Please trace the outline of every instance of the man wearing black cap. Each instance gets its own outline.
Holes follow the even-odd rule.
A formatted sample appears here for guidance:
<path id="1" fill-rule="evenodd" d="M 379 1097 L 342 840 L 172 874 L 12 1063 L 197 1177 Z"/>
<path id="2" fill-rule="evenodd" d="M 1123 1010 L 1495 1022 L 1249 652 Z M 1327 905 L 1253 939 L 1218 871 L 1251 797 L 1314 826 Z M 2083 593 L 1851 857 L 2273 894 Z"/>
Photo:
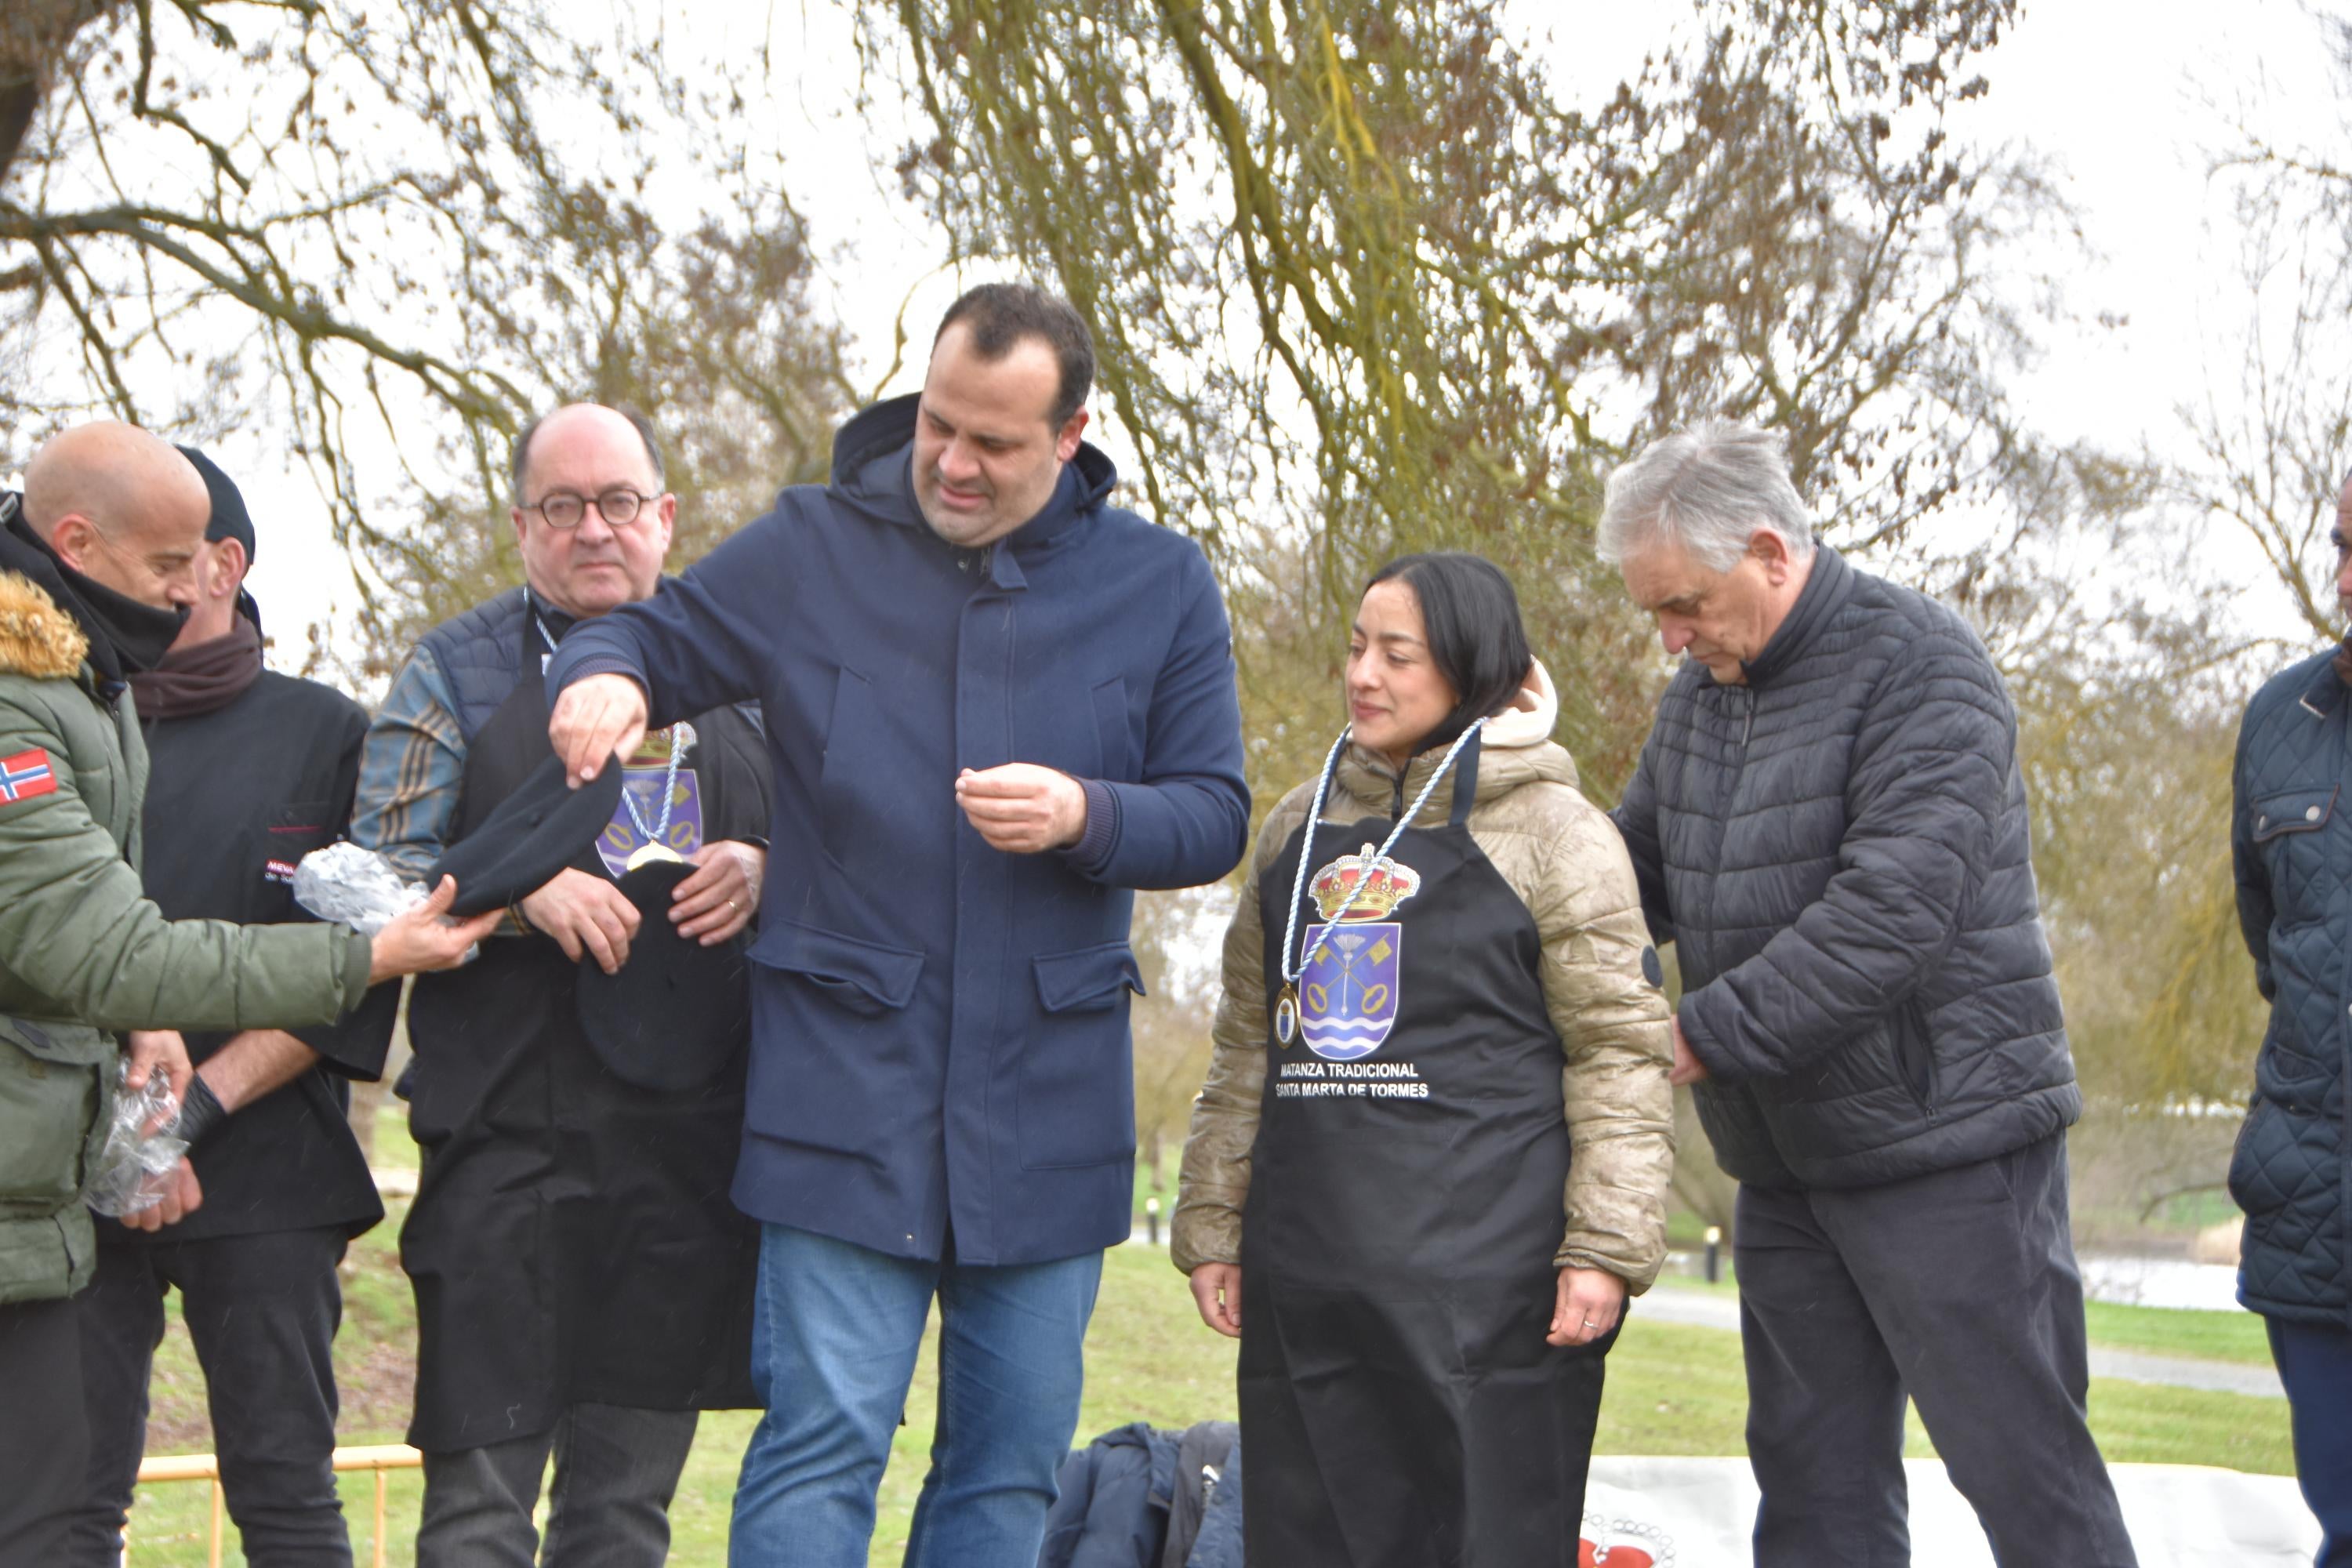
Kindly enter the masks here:
<path id="1" fill-rule="evenodd" d="M 200 1213 L 160 1234 L 101 1221 L 97 1279 L 78 1300 L 91 1444 L 89 1490 L 62 1562 L 94 1566 L 114 1563 L 143 1447 L 149 1373 L 173 1285 L 205 1376 L 226 1505 L 255 1567 L 351 1562 L 331 1465 L 338 1401 L 330 1355 L 341 1306 L 336 1269 L 348 1242 L 383 1214 L 346 1113 L 349 1078 L 378 1076 L 391 1039 L 398 988 L 384 986 L 342 1023 L 290 1033 L 276 1029 L 188 1035 L 196 1071 L 184 1123 L 207 1200 Z M 304 854 L 342 836 L 348 825 L 367 715 L 339 691 L 265 669 L 257 608 L 242 585 L 256 548 L 252 523 L 237 487 L 202 453 L 183 447 L 210 492 L 210 523 L 193 561 L 194 599 L 179 636 L 155 668 L 129 677 L 152 765 L 145 808 L 145 890 L 168 916 L 263 923 L 308 920 L 291 896 L 292 869 Z"/>
<path id="2" fill-rule="evenodd" d="M 757 1234 L 726 1197 L 742 1106 L 747 986 L 734 942 L 756 906 L 769 811 L 769 773 L 755 718 L 734 706 L 697 712 L 635 751 L 619 788 L 577 826 L 568 854 L 541 863 L 539 847 L 572 813 L 547 739 L 543 667 L 573 628 L 656 591 L 676 512 L 651 432 L 635 416 L 585 404 L 556 410 L 525 430 L 513 449 L 514 528 L 527 581 L 427 633 L 396 679 L 367 739 L 353 837 L 420 878 L 448 859 L 477 895 L 503 883 L 515 918 L 465 974 L 414 991 L 408 1027 L 416 1056 L 411 1124 L 424 1154 L 420 1190 L 401 1237 L 419 1310 L 419 1366 L 411 1442 L 425 1453 L 426 1492 L 415 1551 L 419 1565 L 531 1564 L 539 1545 L 531 1517 L 549 1458 L 556 1463 L 542 1563 L 658 1564 L 667 1552 L 667 1510 L 701 1409 L 751 1405 L 750 1330 Z"/>

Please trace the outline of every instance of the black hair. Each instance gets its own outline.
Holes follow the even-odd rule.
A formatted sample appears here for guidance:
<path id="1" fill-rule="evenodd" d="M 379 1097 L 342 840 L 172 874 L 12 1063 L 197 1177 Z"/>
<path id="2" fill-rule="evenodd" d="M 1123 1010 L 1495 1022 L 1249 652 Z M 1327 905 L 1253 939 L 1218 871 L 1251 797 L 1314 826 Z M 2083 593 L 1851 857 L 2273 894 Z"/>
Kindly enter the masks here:
<path id="1" fill-rule="evenodd" d="M 1526 682 L 1533 660 L 1515 591 L 1507 576 L 1493 563 L 1473 553 L 1446 552 L 1405 555 L 1380 568 L 1365 586 L 1400 579 L 1412 587 L 1420 604 L 1425 638 L 1434 666 L 1457 695 L 1457 706 L 1416 745 L 1420 752 L 1449 744 L 1475 721 L 1496 714 L 1510 705 Z"/>
<path id="2" fill-rule="evenodd" d="M 1027 284 L 982 284 L 965 292 L 949 308 L 935 333 L 934 348 L 950 326 L 961 322 L 967 326 L 973 350 L 983 362 L 1002 361 L 1024 339 L 1042 340 L 1055 354 L 1059 373 L 1056 396 L 1048 422 L 1057 431 L 1086 402 L 1095 374 L 1095 356 L 1088 327 L 1074 308 L 1063 299 Z"/>
<path id="3" fill-rule="evenodd" d="M 623 416 L 637 432 L 657 482 L 666 483 L 666 467 L 651 421 L 633 405 L 600 405 Z M 533 416 L 517 436 L 510 452 L 509 472 L 516 500 L 520 503 L 531 442 L 546 419 L 560 409 Z"/>

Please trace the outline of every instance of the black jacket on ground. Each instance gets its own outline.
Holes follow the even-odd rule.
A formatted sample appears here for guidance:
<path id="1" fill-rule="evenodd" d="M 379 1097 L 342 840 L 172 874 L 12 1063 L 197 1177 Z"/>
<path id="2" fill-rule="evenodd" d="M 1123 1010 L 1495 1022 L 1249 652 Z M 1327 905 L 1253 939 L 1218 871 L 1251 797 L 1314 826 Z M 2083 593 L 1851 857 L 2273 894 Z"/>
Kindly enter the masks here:
<path id="1" fill-rule="evenodd" d="M 251 687 L 215 712 L 143 723 L 152 769 L 144 805 L 144 889 L 172 920 L 207 918 L 253 924 L 310 921 L 292 897 L 292 871 L 302 856 L 341 837 L 349 824 L 367 717 L 355 702 L 320 684 L 266 670 Z M 290 1031 L 322 1057 L 311 1069 L 227 1118 L 191 1154 L 205 1196 L 197 1213 L 161 1232 L 136 1231 L 102 1220 L 104 1242 L 139 1244 L 337 1226 L 360 1235 L 383 1216 L 376 1188 L 346 1117 L 349 1078 L 378 1078 L 389 1048 L 400 987 L 383 984 L 340 1024 Z M 191 1058 L 199 1065 L 227 1041 L 229 1035 L 189 1033 Z"/>
<path id="2" fill-rule="evenodd" d="M 1697 1089 L 1700 1116 L 1724 1169 L 1743 1183 L 1852 1188 L 2000 1156 L 2073 1123 L 2081 1108 L 2032 876 L 2012 704 L 1981 643 L 1956 613 L 1928 597 L 1856 570 L 1823 546 L 1796 605 L 1738 686 L 1721 685 L 1694 661 L 1672 680 L 1615 819 L 1633 855 L 1655 940 L 1676 942 L 1685 991 L 1677 1017 L 1711 1079 Z"/>
<path id="3" fill-rule="evenodd" d="M 2347 1059 L 2352 1053 L 2352 755 L 2347 734 L 2352 698 L 2334 669 L 2336 649 L 2294 665 L 2264 685 L 2249 704 L 2242 727 L 2233 777 L 2233 854 L 2239 913 L 2261 993 L 2273 1009 L 2255 1064 L 2255 1090 L 2229 1168 L 2229 1190 L 2246 1213 L 2240 1268 L 2239 1300 L 2251 1310 L 2294 1321 L 2346 1328 L 2352 1303 L 2347 1264 L 2352 1264 L 2352 1159 L 2347 1155 Z"/>

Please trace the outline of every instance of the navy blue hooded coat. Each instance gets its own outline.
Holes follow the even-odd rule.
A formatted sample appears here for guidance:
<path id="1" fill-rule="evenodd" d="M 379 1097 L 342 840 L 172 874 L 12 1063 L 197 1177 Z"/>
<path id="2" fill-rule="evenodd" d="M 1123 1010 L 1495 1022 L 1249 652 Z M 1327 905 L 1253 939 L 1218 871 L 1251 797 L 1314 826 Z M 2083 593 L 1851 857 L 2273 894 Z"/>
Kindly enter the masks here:
<path id="1" fill-rule="evenodd" d="M 1244 852 L 1249 814 L 1229 624 L 1206 560 L 1192 541 L 1106 503 L 1117 473 L 1102 452 L 1083 445 L 1039 515 L 994 546 L 974 551 L 945 542 L 920 518 L 910 480 L 916 396 L 866 409 L 836 437 L 833 483 L 786 489 L 773 507 L 648 601 L 623 606 L 567 636 L 547 675 L 551 692 L 590 672 L 624 671 L 646 685 L 653 722 L 749 698 L 762 704 L 775 783 L 775 816 L 753 960 L 754 1023 L 744 1140 L 732 1193 L 746 1214 L 903 1257 L 977 1263 L 1005 1266 L 1076 1256 L 1129 1235 L 1134 1133 L 1128 1010 L 1140 978 L 1129 942 L 1133 889 L 1200 885 L 1224 875 Z M 1089 784 L 1088 831 L 1073 850 L 1018 856 L 989 847 L 954 804 L 957 773 L 1016 762 L 1050 765 Z"/>
<path id="2" fill-rule="evenodd" d="M 2229 1169 L 2229 1190 L 2246 1214 L 2241 1257 L 2240 1300 L 2250 1310 L 2292 1321 L 2345 1328 L 2352 1305 L 2347 1279 L 2347 1215 L 2352 1215 L 2352 1161 L 2347 1158 L 2347 1073 L 2352 1048 L 2352 744 L 2347 743 L 2347 691 L 2335 671 L 2333 648 L 2273 678 L 2252 700 L 2242 721 L 2234 771 L 2232 841 L 2239 914 L 2262 994 L 2273 1007 L 2256 1062 L 2255 1091 Z"/>

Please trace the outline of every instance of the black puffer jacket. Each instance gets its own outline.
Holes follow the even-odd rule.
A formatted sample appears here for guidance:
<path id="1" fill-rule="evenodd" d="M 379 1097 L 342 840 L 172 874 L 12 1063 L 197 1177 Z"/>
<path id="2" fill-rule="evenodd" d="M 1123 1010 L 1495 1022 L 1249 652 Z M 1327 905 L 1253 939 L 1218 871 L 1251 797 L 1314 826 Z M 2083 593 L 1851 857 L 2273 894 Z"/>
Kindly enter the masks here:
<path id="1" fill-rule="evenodd" d="M 1954 613 L 1926 596 L 1855 570 L 1823 546 L 1799 600 L 1738 687 L 1719 685 L 1694 662 L 1672 681 L 1616 819 L 1633 857 L 1655 939 L 1676 943 L 1685 988 L 1678 1020 L 1713 1081 L 1699 1088 L 1699 1111 L 1721 1164 L 1741 1182 L 1853 1188 L 1999 1156 L 2070 1125 L 2081 1109 L 2032 877 L 2012 705 L 1980 642 Z"/>
<path id="2" fill-rule="evenodd" d="M 2242 723 L 2234 774 L 2233 852 L 2241 921 L 2272 1016 L 2256 1061 L 2255 1090 L 2230 1170 L 2230 1191 L 2247 1214 L 2241 1257 L 2240 1300 L 2252 1310 L 2286 1319 L 2344 1328 L 2352 1300 L 2347 1279 L 2348 1216 L 2352 1216 L 2352 1161 L 2347 1158 L 2347 1072 L 2352 1043 L 2352 752 L 2347 747 L 2347 693 L 2333 667 L 2333 648 L 2273 678 L 2251 701 Z"/>

